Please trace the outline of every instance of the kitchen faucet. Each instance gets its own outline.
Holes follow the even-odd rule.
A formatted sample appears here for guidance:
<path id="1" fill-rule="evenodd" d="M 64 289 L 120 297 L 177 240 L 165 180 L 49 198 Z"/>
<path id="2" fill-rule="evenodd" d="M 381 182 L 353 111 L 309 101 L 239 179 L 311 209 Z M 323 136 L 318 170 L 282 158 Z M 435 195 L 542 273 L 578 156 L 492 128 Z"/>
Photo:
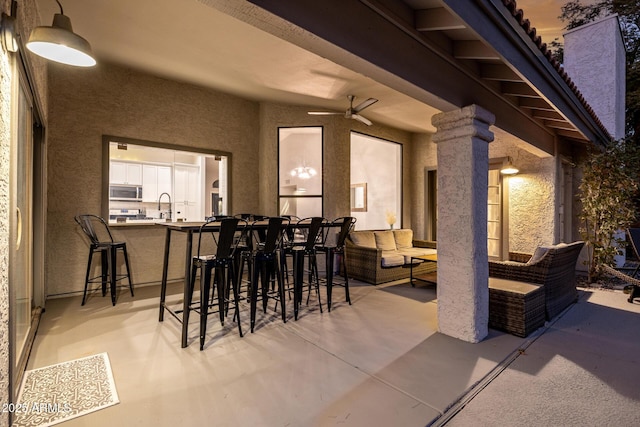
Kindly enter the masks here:
<path id="1" fill-rule="evenodd" d="M 167 219 L 171 220 L 172 213 L 171 206 L 171 197 L 169 193 L 165 192 L 164 192 L 159 196 L 158 201 L 158 209 L 160 212 L 161 206 L 161 202 L 162 196 L 167 195 L 168 199 L 169 199 L 168 203 L 169 203 L 168 215 Z M 162 213 L 160 213 L 161 217 L 162 219 Z"/>

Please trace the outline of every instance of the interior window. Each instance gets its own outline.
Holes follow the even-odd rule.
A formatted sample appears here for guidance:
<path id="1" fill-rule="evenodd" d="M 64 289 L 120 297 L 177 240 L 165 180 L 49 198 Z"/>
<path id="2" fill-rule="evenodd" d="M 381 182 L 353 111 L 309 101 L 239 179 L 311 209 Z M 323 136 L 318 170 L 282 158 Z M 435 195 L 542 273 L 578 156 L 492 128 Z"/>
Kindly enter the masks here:
<path id="1" fill-rule="evenodd" d="M 299 127 L 295 128 L 279 128 L 279 187 L 279 210 L 281 215 L 290 215 L 302 218 L 323 215 L 323 189 L 322 168 L 323 142 L 322 127 Z"/>
<path id="2" fill-rule="evenodd" d="M 402 145 L 397 143 L 354 132 L 351 132 L 351 172 L 352 204 L 351 215 L 357 218 L 357 225 L 359 229 L 378 229 L 401 228 L 402 208 Z M 366 193 L 366 206 L 363 200 Z"/>
<path id="3" fill-rule="evenodd" d="M 157 143 L 106 138 L 105 143 L 109 159 L 106 174 L 109 178 L 105 197 L 108 201 L 108 217 L 110 223 L 140 223 L 162 221 L 203 221 L 206 217 L 228 214 L 228 183 L 229 153 L 195 151 Z"/>

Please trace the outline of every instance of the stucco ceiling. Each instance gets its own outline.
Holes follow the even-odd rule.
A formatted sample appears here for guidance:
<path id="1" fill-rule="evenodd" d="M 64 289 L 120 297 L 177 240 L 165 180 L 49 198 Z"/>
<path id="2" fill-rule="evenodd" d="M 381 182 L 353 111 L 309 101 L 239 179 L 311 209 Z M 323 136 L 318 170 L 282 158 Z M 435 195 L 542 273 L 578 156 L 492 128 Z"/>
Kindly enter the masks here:
<path id="1" fill-rule="evenodd" d="M 74 31 L 89 41 L 98 60 L 119 64 L 170 79 L 196 84 L 259 101 L 270 101 L 309 106 L 315 109 L 324 108 L 343 111 L 348 106 L 347 95 L 352 94 L 359 98 L 375 97 L 381 101 L 366 110 L 365 116 L 375 122 L 411 131 L 435 131 L 431 125 L 431 117 L 436 110 L 401 93 L 384 86 L 361 74 L 352 71 L 224 14 L 195 0 L 172 1 L 168 0 L 61 0 L 65 14 L 71 19 Z M 36 0 L 40 9 L 42 25 L 51 25 L 53 14 L 60 12 L 55 0 Z"/>

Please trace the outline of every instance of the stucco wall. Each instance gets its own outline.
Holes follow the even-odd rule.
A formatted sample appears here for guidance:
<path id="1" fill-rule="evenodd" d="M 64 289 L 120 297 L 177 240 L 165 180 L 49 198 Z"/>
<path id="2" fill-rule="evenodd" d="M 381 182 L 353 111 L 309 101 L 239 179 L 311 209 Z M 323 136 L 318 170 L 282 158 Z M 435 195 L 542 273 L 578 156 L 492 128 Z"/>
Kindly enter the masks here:
<path id="1" fill-rule="evenodd" d="M 510 156 L 520 171 L 517 175 L 504 178 L 503 184 L 508 187 L 509 219 L 509 251 L 532 253 L 538 245 L 547 245 L 555 243 L 557 215 L 556 192 L 555 186 L 557 178 L 556 169 L 557 157 L 549 157 L 541 158 L 518 147 L 497 134 L 495 140 L 489 144 L 489 158 L 500 158 Z"/>
<path id="2" fill-rule="evenodd" d="M 83 290 L 88 247 L 73 217 L 82 213 L 101 214 L 101 194 L 102 176 L 102 136 L 106 134 L 191 147 L 214 149 L 232 153 L 231 176 L 232 187 L 231 211 L 258 211 L 258 104 L 235 96 L 155 77 L 125 68 L 101 62 L 95 69 L 77 69 L 51 64 L 49 81 L 51 101 L 49 127 L 47 249 L 47 296 Z M 130 254 L 134 283 L 158 282 L 161 278 L 161 265 L 165 229 L 160 226 L 115 228 L 115 238 L 126 240 Z M 175 257 L 169 272 L 170 279 L 182 276 L 182 257 Z M 171 250 L 183 253 L 179 246 L 184 244 L 184 236 L 177 236 Z"/>
<path id="3" fill-rule="evenodd" d="M 622 138 L 625 134 L 625 120 L 626 54 L 617 16 L 613 15 L 571 30 L 564 35 L 564 69 L 575 83 L 583 95 L 614 139 Z"/>
<path id="4" fill-rule="evenodd" d="M 425 210 L 427 209 L 425 198 L 425 175 L 427 169 L 437 169 L 437 145 L 431 141 L 431 134 L 413 134 L 409 160 L 411 165 L 412 174 L 410 180 L 414 183 L 410 193 L 411 205 L 410 203 L 411 223 L 415 238 L 422 239 L 426 238 Z"/>
<path id="5" fill-rule="evenodd" d="M 10 164 L 10 135 L 11 101 L 10 97 L 12 76 L 9 56 L 3 49 L 0 53 L 0 385 L 0 403 L 8 402 L 10 394 L 10 357 L 9 300 L 9 205 L 10 199 L 9 186 Z M 9 423 L 9 413 L 0 413 L 0 425 L 6 427 Z M 7 1 L 3 1 L 3 11 L 7 10 L 6 5 Z"/>

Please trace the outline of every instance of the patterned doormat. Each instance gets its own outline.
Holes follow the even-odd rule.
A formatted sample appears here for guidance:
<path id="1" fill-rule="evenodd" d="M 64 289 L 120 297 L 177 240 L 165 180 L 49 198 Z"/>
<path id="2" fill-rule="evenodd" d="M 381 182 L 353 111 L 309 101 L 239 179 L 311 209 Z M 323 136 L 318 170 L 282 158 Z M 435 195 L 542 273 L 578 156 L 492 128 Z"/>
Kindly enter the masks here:
<path id="1" fill-rule="evenodd" d="M 20 391 L 14 410 L 15 415 L 13 426 L 38 427 L 49 426 L 99 410 L 119 403 L 107 353 L 103 353 L 57 364 L 25 372 Z"/>

